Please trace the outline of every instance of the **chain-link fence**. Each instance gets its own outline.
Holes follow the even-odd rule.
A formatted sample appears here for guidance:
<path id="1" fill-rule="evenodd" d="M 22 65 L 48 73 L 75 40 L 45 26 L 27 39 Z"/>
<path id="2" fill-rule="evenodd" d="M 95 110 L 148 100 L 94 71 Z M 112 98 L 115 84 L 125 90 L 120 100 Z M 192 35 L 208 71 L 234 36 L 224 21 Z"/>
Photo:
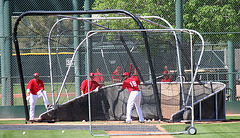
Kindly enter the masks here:
<path id="1" fill-rule="evenodd" d="M 234 85 L 229 88 L 229 92 L 227 96 L 233 96 L 233 101 L 237 100 L 240 95 L 239 90 L 233 88 L 238 86 L 240 66 L 237 59 L 239 58 L 239 22 L 239 12 L 240 2 L 236 0 L 234 1 L 225 1 L 193 0 L 193 1 L 183 1 L 183 28 L 196 30 L 201 33 L 206 43 L 206 47 L 200 68 L 198 79 L 202 81 L 220 81 L 229 84 L 229 74 Z M 85 37 L 88 30 L 103 29 L 138 29 L 137 25 L 133 21 L 127 20 L 69 20 L 65 20 L 57 24 L 53 30 L 51 39 L 52 65 L 55 91 L 58 92 L 60 88 L 74 51 L 78 45 Z M 28 82 L 32 77 L 33 73 L 38 72 L 45 83 L 46 90 L 51 94 L 49 62 L 48 47 L 49 35 L 51 28 L 58 21 L 64 18 L 63 16 L 31 16 L 23 18 L 18 28 L 18 34 L 25 82 L 26 86 Z M 9 3 L 9 7 L 13 13 L 9 12 L 12 22 L 12 27 L 19 13 L 31 10 L 86 10 L 88 4 L 90 9 L 96 10 L 109 9 L 123 9 L 131 12 L 139 16 L 158 16 L 167 20 L 175 29 L 176 23 L 176 3 L 173 1 L 124 1 L 119 0 L 117 1 L 84 1 L 90 3 L 85 3 L 70 1 L 55 2 L 51 1 L 30 1 L 14 1 Z M 104 85 L 112 83 L 112 73 L 119 65 L 122 69 L 122 71 L 127 71 L 131 61 L 123 63 L 121 59 L 127 58 L 124 48 L 118 41 L 106 41 L 119 37 L 112 34 L 103 34 L 91 39 L 92 43 L 92 52 L 91 60 L 101 64 L 91 64 L 90 71 L 95 72 L 96 68 L 100 68 L 105 80 Z M 149 39 L 154 40 L 150 42 L 151 53 L 156 76 L 161 76 L 165 66 L 167 66 L 175 81 L 177 75 L 177 60 L 175 49 L 175 40 L 171 35 L 162 33 L 157 39 L 154 35 L 149 35 Z M 1 78 L 2 84 L 7 84 L 1 87 L 8 91 L 2 91 L 3 98 L 2 105 L 22 105 L 21 90 L 19 83 L 18 71 L 14 46 L 12 50 L 13 55 L 10 58 L 10 76 L 1 73 Z M 86 50 L 84 46 L 79 49 L 78 62 L 73 64 L 65 87 L 69 87 L 68 94 L 64 95 L 67 98 L 72 98 L 81 94 L 78 89 L 82 80 L 86 79 L 87 70 L 85 65 L 86 61 Z M 142 41 L 137 36 L 125 34 L 127 44 L 131 46 L 132 52 L 140 67 L 144 80 L 151 80 L 147 60 L 147 58 L 141 54 L 144 50 Z M 189 36 L 184 35 L 181 43 L 182 47 L 183 67 L 186 81 L 189 81 L 190 67 L 189 63 L 190 61 Z M 201 45 L 199 38 L 193 37 L 195 61 L 197 61 Z M 157 29 L 162 27 L 151 24 L 146 20 L 142 20 L 145 28 Z M 152 18 L 151 22 L 169 27 L 165 22 Z M 229 53 L 229 45 L 233 42 L 234 53 Z M 1 68 L 5 67 L 7 63 L 3 64 L 4 58 L 1 59 Z M 1 43 L 1 52 L 4 52 L 3 48 L 4 43 Z M 229 54 L 234 55 L 232 60 L 229 60 Z M 11 39 L 10 37 L 0 37 L 3 39 Z M 230 64 L 235 69 L 228 69 Z M 88 15 L 75 16 L 73 17 L 83 17 Z M 92 17 L 99 17 L 93 14 Z M 123 15 L 113 15 L 123 17 Z"/>

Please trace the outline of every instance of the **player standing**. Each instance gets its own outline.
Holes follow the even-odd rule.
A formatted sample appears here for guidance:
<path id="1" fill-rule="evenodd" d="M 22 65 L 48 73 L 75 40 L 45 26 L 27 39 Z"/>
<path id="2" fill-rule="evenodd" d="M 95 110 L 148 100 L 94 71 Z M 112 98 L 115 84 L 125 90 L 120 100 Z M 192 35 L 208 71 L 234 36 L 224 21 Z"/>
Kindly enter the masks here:
<path id="1" fill-rule="evenodd" d="M 103 86 L 104 84 L 103 85 L 104 81 L 104 78 L 102 73 L 100 73 L 100 68 L 97 68 L 96 71 L 96 73 L 94 73 L 94 81 L 96 81 L 99 85 Z"/>
<path id="2" fill-rule="evenodd" d="M 30 117 L 29 122 L 32 123 L 34 122 L 35 111 L 35 107 L 38 99 L 41 98 L 43 98 L 46 110 L 47 109 L 48 109 L 52 106 L 49 103 L 47 93 L 44 89 L 44 85 L 42 80 L 39 79 L 39 73 L 35 73 L 33 74 L 34 78 L 35 79 L 30 80 L 27 86 L 27 101 L 29 101 L 30 105 Z"/>
<path id="3" fill-rule="evenodd" d="M 168 71 L 164 71 L 163 73 L 164 77 L 161 81 L 162 82 L 172 82 L 172 78 L 170 76 L 169 78 Z"/>
<path id="4" fill-rule="evenodd" d="M 123 74 L 124 80 L 122 87 L 124 89 L 126 89 L 127 88 L 130 94 L 127 103 L 127 108 L 126 119 L 124 123 L 131 123 L 131 114 L 133 106 L 135 105 L 136 109 L 137 112 L 139 117 L 139 121 L 140 123 L 144 123 L 144 119 L 140 105 L 141 101 L 141 92 L 138 87 L 139 83 L 140 85 L 140 80 L 136 77 L 128 77 L 131 75 L 127 72 L 126 72 Z"/>
<path id="5" fill-rule="evenodd" d="M 98 91 L 100 87 L 100 85 L 95 81 L 94 80 L 94 73 L 90 73 L 89 75 L 89 79 L 90 85 L 89 83 L 90 89 L 90 91 L 93 91 L 98 92 Z M 87 79 L 83 81 L 81 85 L 81 93 L 82 95 L 88 93 L 88 79 Z"/>
<path id="6" fill-rule="evenodd" d="M 112 72 L 112 77 L 113 83 L 116 83 L 121 82 L 121 75 L 122 73 L 121 68 L 119 65 L 113 73 Z"/>

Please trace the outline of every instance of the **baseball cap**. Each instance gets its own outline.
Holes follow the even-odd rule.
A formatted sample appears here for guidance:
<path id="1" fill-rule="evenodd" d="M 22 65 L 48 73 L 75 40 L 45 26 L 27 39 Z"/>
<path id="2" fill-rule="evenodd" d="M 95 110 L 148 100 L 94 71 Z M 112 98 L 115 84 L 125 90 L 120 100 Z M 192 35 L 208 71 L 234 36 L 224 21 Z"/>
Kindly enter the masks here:
<path id="1" fill-rule="evenodd" d="M 39 77 L 39 73 L 34 73 L 33 76 L 35 77 Z"/>
<path id="2" fill-rule="evenodd" d="M 117 69 L 121 69 L 120 65 L 119 67 L 118 65 Z"/>
<path id="3" fill-rule="evenodd" d="M 90 73 L 89 76 L 94 76 L 94 73 Z"/>
<path id="4" fill-rule="evenodd" d="M 130 75 L 129 72 L 124 72 L 123 76 L 129 76 Z"/>

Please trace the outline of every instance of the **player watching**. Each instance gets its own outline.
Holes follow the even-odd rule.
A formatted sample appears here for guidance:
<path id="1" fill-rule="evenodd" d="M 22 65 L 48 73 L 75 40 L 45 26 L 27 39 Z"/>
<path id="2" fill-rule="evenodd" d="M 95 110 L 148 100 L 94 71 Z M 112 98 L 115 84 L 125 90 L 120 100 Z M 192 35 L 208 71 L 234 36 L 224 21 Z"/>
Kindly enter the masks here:
<path id="1" fill-rule="evenodd" d="M 122 73 L 121 68 L 119 65 L 113 73 L 112 72 L 112 77 L 113 83 L 116 83 L 121 82 L 121 75 Z"/>
<path id="2" fill-rule="evenodd" d="M 100 68 L 97 68 L 96 71 L 96 73 L 94 73 L 94 81 L 96 81 L 99 85 L 103 86 L 104 84 L 103 85 L 104 81 L 104 78 L 102 73 L 100 73 Z"/>
<path id="3" fill-rule="evenodd" d="M 94 80 L 94 73 L 90 73 L 89 75 L 89 79 L 90 85 L 89 83 L 90 87 L 90 91 L 98 92 L 98 91 L 100 87 L 100 85 L 95 81 Z M 88 93 L 88 79 L 87 79 L 83 81 L 81 85 L 81 93 L 82 95 Z"/>
<path id="4" fill-rule="evenodd" d="M 170 76 L 169 78 L 168 71 L 164 71 L 163 73 L 164 77 L 161 81 L 162 82 L 172 82 L 172 78 Z"/>
<path id="5" fill-rule="evenodd" d="M 140 84 L 140 80 L 136 77 L 128 77 L 131 75 L 127 72 L 126 72 L 123 74 L 124 80 L 122 87 L 124 89 L 126 89 L 127 88 L 130 94 L 127 102 L 127 106 L 126 121 L 125 119 L 124 123 L 131 123 L 132 119 L 131 118 L 131 114 L 133 106 L 135 105 L 136 109 L 137 112 L 139 117 L 139 121 L 140 123 L 144 123 L 144 119 L 140 105 L 142 94 L 141 96 L 141 91 L 139 90 L 138 85 Z"/>
<path id="6" fill-rule="evenodd" d="M 49 103 L 47 93 L 44 89 L 44 85 L 42 80 L 39 79 L 39 73 L 35 73 L 33 74 L 34 78 L 35 79 L 30 80 L 27 86 L 27 101 L 29 101 L 30 105 L 30 117 L 29 122 L 31 123 L 35 122 L 34 120 L 35 112 L 35 108 L 37 101 L 39 98 L 43 98 L 46 110 L 47 108 L 47 110 L 52 107 L 51 106 Z"/>

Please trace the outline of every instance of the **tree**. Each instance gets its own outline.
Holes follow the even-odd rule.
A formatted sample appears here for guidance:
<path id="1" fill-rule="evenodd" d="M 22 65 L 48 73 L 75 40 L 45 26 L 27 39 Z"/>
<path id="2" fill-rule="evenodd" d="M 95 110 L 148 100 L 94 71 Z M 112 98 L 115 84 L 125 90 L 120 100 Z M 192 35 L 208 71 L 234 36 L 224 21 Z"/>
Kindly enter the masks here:
<path id="1" fill-rule="evenodd" d="M 47 53 L 48 51 L 48 35 L 51 29 L 51 28 L 58 19 L 56 16 L 27 16 L 22 19 L 18 26 L 18 37 L 21 48 L 21 53 L 31 53 L 38 52 Z M 53 34 L 52 36 L 56 39 L 52 39 L 52 43 L 51 47 L 54 47 L 58 38 L 61 37 L 61 42 L 60 40 L 61 47 L 66 47 L 73 46 L 68 42 L 72 40 L 72 20 L 66 20 L 66 21 L 59 23 L 57 27 L 53 30 Z M 71 37 L 67 37 L 68 33 L 66 30 L 71 30 Z M 13 17 L 13 26 L 12 24 L 13 27 L 15 22 L 16 18 L 17 17 Z M 65 35 L 66 37 L 63 36 Z"/>
<path id="2" fill-rule="evenodd" d="M 207 32 L 240 32 L 240 15 L 239 17 L 240 11 L 240 1 L 236 0 L 184 0 L 183 4 L 184 10 L 183 16 L 184 22 L 184 28 L 188 29 L 192 29 L 202 33 Z M 158 16 L 162 17 L 167 20 L 171 23 L 171 25 L 175 26 L 175 1 L 169 0 L 136 0 L 129 1 L 123 0 L 96 0 L 92 8 L 96 10 L 107 9 L 123 9 L 128 11 L 136 15 L 143 16 Z M 207 41 L 226 41 L 230 39 L 238 39 L 239 34 L 230 34 L 226 35 L 215 35 L 207 36 Z"/>
<path id="3" fill-rule="evenodd" d="M 240 30 L 240 15 L 239 17 L 240 11 L 240 1 L 236 0 L 190 0 L 184 4 L 184 27 L 189 29 L 193 29 L 203 33 L 204 32 L 239 32 Z M 239 37 L 239 34 L 232 34 L 224 35 L 220 34 L 222 35 L 209 35 L 206 39 L 211 42 L 216 41 L 225 41 L 225 42 L 230 39 L 234 40 L 240 38 L 235 36 L 238 35 Z"/>

